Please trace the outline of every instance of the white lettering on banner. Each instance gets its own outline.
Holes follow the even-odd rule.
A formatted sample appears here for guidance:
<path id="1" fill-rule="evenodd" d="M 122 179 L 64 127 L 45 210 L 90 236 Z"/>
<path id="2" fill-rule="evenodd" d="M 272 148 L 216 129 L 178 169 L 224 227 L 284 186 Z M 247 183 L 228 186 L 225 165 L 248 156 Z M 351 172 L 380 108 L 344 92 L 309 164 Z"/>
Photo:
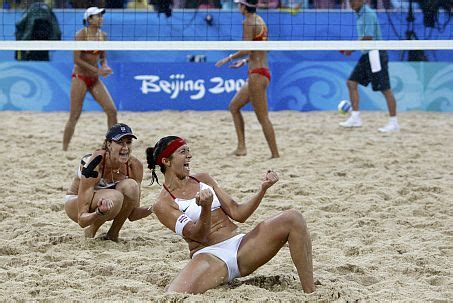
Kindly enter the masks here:
<path id="1" fill-rule="evenodd" d="M 142 94 L 155 93 L 163 92 L 169 94 L 171 99 L 175 99 L 179 96 L 180 92 L 194 92 L 195 94 L 190 95 L 190 99 L 194 100 L 198 100 L 204 97 L 206 93 L 205 80 L 201 79 L 193 80 L 185 80 L 185 74 L 173 74 L 169 76 L 169 80 L 165 80 L 156 75 L 138 75 L 133 78 L 136 80 L 142 81 L 140 91 L 141 89 Z M 241 79 L 224 79 L 220 77 L 214 77 L 208 81 L 215 86 L 207 90 L 213 94 L 230 93 L 238 90 L 245 84 L 245 80 Z"/>
<path id="2" fill-rule="evenodd" d="M 214 83 L 215 85 L 214 87 L 209 89 L 209 93 L 210 92 L 214 94 L 220 94 L 225 92 L 228 93 L 235 91 L 238 91 L 245 83 L 246 82 L 242 79 L 235 80 L 233 79 L 224 80 L 223 78 L 219 77 L 215 77 L 210 79 L 210 82 Z"/>

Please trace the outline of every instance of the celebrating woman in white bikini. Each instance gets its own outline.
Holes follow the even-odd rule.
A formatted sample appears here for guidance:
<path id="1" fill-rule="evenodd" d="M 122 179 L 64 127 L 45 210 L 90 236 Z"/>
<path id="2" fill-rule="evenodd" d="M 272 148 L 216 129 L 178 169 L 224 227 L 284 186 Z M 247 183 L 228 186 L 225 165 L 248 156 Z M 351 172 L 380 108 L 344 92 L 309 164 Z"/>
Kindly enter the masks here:
<path id="1" fill-rule="evenodd" d="M 86 50 L 82 51 L 76 50 L 74 53 L 74 67 L 71 84 L 70 95 L 70 114 L 64 130 L 63 145 L 63 151 L 67 150 L 75 129 L 78 120 L 81 114 L 86 94 L 88 90 L 103 109 L 107 116 L 107 128 L 110 128 L 113 124 L 117 123 L 117 110 L 110 94 L 104 84 L 99 78 L 99 76 L 106 77 L 112 74 L 112 70 L 107 64 L 106 51 Z M 103 41 L 108 39 L 106 33 L 101 31 L 101 27 L 103 22 L 103 15 L 106 10 L 95 7 L 90 7 L 85 11 L 83 23 L 86 26 L 76 34 L 76 41 Z"/>
<path id="2" fill-rule="evenodd" d="M 143 177 L 143 165 L 138 159 L 131 155 L 132 149 L 132 139 L 136 138 L 130 127 L 123 123 L 119 123 L 112 126 L 107 134 L 102 148 L 83 157 L 65 197 L 65 210 L 70 219 L 79 224 L 84 229 L 87 237 L 93 238 L 98 230 L 106 221 L 114 220 L 105 237 L 107 240 L 118 241 L 119 232 L 126 220 L 134 221 L 149 216 L 152 212 L 151 207 L 140 207 L 140 187 Z"/>
<path id="3" fill-rule="evenodd" d="M 152 181 L 158 181 L 154 168 L 158 165 L 164 176 L 163 188 L 153 209 L 160 222 L 188 242 L 191 259 L 188 263 L 167 287 L 167 292 L 200 293 L 238 277 L 247 276 L 274 257 L 284 244 L 288 242 L 292 259 L 297 271 L 303 290 L 308 293 L 314 291 L 311 239 L 304 219 L 301 213 L 293 209 L 285 211 L 259 224 L 248 233 L 241 233 L 233 221 L 244 222 L 259 206 L 268 188 L 278 181 L 278 175 L 272 170 L 267 171 L 257 192 L 245 203 L 238 203 L 224 191 L 212 177 L 206 173 L 190 174 L 190 164 L 192 157 L 189 147 L 183 139 L 175 136 L 168 136 L 159 140 L 155 146 L 146 150 L 148 167 L 152 172 Z"/>

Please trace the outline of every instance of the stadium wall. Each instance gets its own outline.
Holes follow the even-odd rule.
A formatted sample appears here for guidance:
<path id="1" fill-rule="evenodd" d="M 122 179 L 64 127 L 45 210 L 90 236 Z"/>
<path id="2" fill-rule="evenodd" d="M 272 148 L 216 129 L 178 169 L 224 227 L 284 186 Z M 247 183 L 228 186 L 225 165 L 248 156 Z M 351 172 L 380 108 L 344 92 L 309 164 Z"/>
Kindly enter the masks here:
<path id="1" fill-rule="evenodd" d="M 195 110 L 226 110 L 231 99 L 239 88 L 244 84 L 247 73 L 245 68 L 237 70 L 225 68 L 217 68 L 211 63 L 181 63 L 151 62 L 145 61 L 135 64 L 114 61 L 110 64 L 115 73 L 104 80 L 118 108 L 124 111 Z M 345 82 L 354 65 L 354 62 L 329 62 L 303 61 L 301 62 L 271 62 L 272 79 L 269 89 L 269 109 L 273 111 L 284 110 L 308 111 L 319 110 L 335 110 L 339 100 L 348 99 L 348 94 Z M 68 111 L 72 64 L 68 62 L 19 62 L 11 61 L 0 63 L 0 110 L 29 111 Z M 453 112 L 453 63 L 413 62 L 393 62 L 389 65 L 392 86 L 398 105 L 398 111 L 430 111 Z M 361 110 L 386 111 L 385 101 L 382 95 L 371 91 L 370 87 L 361 89 Z M 102 110 L 88 94 L 83 110 L 90 111 Z"/>

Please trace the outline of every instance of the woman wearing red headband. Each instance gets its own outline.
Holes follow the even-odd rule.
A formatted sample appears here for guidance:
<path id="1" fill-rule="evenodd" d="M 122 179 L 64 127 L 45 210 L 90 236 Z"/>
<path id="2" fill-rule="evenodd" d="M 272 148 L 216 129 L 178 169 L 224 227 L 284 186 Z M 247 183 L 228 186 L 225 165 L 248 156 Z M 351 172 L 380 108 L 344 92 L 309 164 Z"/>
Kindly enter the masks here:
<path id="1" fill-rule="evenodd" d="M 268 103 L 267 90 L 271 77 L 268 66 L 267 51 L 246 51 L 242 50 L 234 53 L 220 60 L 216 64 L 217 68 L 236 59 L 248 56 L 248 58 L 237 61 L 230 66 L 233 68 L 238 68 L 248 63 L 249 69 L 249 75 L 248 80 L 244 86 L 238 91 L 231 102 L 229 107 L 232 114 L 238 140 L 238 144 L 234 154 L 238 156 L 243 156 L 247 153 L 245 141 L 244 119 L 240 111 L 242 107 L 251 102 L 258 120 L 261 125 L 267 142 L 270 149 L 272 158 L 278 158 L 279 156 L 273 125 L 269 118 L 268 111 Z M 260 16 L 256 14 L 256 10 L 257 0 L 235 0 L 239 5 L 240 12 L 246 17 L 243 23 L 243 40 L 248 41 L 266 41 L 268 32 L 266 24 Z"/>
<path id="2" fill-rule="evenodd" d="M 191 260 L 167 287 L 167 292 L 200 293 L 238 277 L 247 276 L 266 263 L 288 242 L 291 256 L 298 273 L 303 290 L 308 293 L 314 291 L 311 239 L 304 219 L 301 213 L 293 209 L 284 212 L 259 224 L 247 234 L 240 233 L 237 226 L 233 221 L 244 222 L 258 207 L 268 188 L 279 180 L 275 172 L 268 170 L 257 193 L 246 202 L 239 204 L 222 189 L 212 177 L 205 173 L 190 175 L 190 164 L 192 157 L 189 147 L 183 139 L 173 136 L 163 138 L 153 147 L 146 150 L 148 167 L 152 172 L 152 182 L 158 181 L 154 168 L 158 165 L 164 176 L 163 189 L 152 209 L 162 224 L 184 238 L 189 246 Z"/>
<path id="3" fill-rule="evenodd" d="M 107 64 L 106 52 L 95 50 L 74 50 L 74 67 L 72 77 L 70 93 L 70 112 L 68 120 L 65 125 L 63 141 L 63 151 L 67 150 L 75 129 L 76 124 L 81 114 L 86 93 L 90 92 L 93 97 L 102 108 L 107 116 L 107 128 L 111 128 L 113 124 L 117 123 L 117 110 L 110 94 L 104 84 L 98 77 L 107 77 L 112 74 L 112 70 Z M 106 10 L 95 7 L 90 7 L 85 11 L 83 22 L 86 27 L 76 33 L 76 40 L 81 41 L 103 41 L 108 39 L 106 33 L 101 31 L 101 27 L 103 23 L 103 16 Z"/>

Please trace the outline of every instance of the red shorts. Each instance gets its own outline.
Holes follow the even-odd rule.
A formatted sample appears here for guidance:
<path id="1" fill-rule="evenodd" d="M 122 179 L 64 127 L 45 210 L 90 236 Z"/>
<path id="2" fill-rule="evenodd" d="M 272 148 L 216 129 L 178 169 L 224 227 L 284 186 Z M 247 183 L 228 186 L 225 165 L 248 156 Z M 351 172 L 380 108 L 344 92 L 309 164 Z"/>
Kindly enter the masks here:
<path id="1" fill-rule="evenodd" d="M 81 80 L 86 84 L 87 88 L 90 88 L 98 81 L 99 77 L 97 76 L 86 76 L 75 73 L 72 74 L 72 79 L 76 78 Z"/>
<path id="2" fill-rule="evenodd" d="M 259 74 L 267 78 L 268 78 L 269 82 L 271 80 L 271 76 L 270 72 L 268 68 L 257 68 L 252 70 L 251 71 L 250 69 L 249 74 Z"/>

